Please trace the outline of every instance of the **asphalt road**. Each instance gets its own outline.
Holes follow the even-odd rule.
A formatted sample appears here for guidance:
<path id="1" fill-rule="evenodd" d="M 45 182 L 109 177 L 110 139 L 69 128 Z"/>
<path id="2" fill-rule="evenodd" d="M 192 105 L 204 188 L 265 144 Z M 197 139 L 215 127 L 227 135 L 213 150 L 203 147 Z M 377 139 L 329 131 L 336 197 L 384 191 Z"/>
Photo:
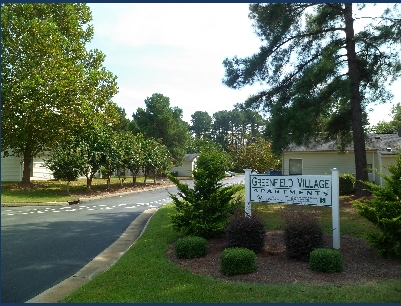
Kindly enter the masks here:
<path id="1" fill-rule="evenodd" d="M 67 206 L 15 207 L 1 207 L 1 284 L 1 303 L 25 302 L 74 274 L 114 242 L 141 213 L 150 208 L 157 208 L 171 201 L 168 192 L 174 193 L 178 191 L 175 187 L 141 192 L 86 202 L 76 205 Z M 237 183 L 242 180 L 243 176 L 230 179 L 223 181 L 227 184 Z"/>

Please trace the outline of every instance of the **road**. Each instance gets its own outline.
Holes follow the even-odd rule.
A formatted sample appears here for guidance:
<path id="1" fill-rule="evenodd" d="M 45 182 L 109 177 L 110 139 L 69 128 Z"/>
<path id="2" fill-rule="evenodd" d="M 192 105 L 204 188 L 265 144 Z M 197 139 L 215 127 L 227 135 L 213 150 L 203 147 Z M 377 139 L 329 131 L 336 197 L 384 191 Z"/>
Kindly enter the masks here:
<path id="1" fill-rule="evenodd" d="M 154 207 L 159 207 L 172 201 L 168 194 L 177 192 L 177 187 L 170 187 L 86 202 L 76 205 L 67 206 L 15 207 L 1 207 L 1 254 L 2 258 L 1 275 L 2 288 L 1 293 L 1 302 L 5 303 L 18 302 L 25 302 L 77 272 L 95 257 L 115 241 L 140 214 L 147 209 Z M 224 180 L 224 184 L 238 183 L 244 178 L 236 177 Z"/>

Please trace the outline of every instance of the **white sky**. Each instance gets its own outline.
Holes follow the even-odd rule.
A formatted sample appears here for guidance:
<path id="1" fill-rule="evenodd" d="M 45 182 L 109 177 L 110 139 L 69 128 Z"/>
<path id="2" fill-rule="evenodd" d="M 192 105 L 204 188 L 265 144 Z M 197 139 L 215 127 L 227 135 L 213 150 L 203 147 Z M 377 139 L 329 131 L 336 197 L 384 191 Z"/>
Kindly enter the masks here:
<path id="1" fill-rule="evenodd" d="M 211 117 L 217 111 L 233 109 L 234 104 L 244 101 L 247 97 L 260 89 L 259 85 L 247 86 L 240 90 L 234 90 L 222 84 L 224 73 L 223 60 L 234 56 L 245 57 L 258 52 L 261 42 L 253 32 L 247 3 L 163 3 L 159 4 L 145 3 L 88 3 L 93 15 L 94 38 L 88 47 L 92 49 L 97 48 L 107 55 L 103 66 L 117 76 L 119 92 L 112 100 L 120 106 L 124 108 L 130 121 L 138 107 L 145 107 L 144 100 L 154 93 L 160 93 L 170 98 L 170 107 L 177 106 L 183 110 L 183 119 L 189 123 L 194 111 L 207 111 Z M 375 107 L 369 122 L 375 124 L 382 120 L 388 121 L 392 103 Z M 393 91 L 395 98 L 392 102 L 401 102 L 401 80 L 392 88 L 398 88 L 398 93 Z"/>

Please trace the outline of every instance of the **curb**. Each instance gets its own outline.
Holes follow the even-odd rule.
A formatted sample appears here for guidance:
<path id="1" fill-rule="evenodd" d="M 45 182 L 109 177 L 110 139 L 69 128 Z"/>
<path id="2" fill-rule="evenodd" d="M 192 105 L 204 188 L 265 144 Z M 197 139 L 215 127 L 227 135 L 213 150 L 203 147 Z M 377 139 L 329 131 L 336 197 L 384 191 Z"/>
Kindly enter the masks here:
<path id="1" fill-rule="evenodd" d="M 40 206 L 66 206 L 79 204 L 81 202 L 86 202 L 99 199 L 126 195 L 134 193 L 160 189 L 172 187 L 175 185 L 171 184 L 166 184 L 165 186 L 161 186 L 146 188 L 138 190 L 127 191 L 114 193 L 106 193 L 102 195 L 96 196 L 79 198 L 75 201 L 63 202 L 43 202 L 21 203 L 1 203 L 1 207 L 17 207 Z"/>
<path id="2" fill-rule="evenodd" d="M 50 288 L 33 298 L 27 301 L 26 303 L 57 303 L 67 296 L 98 275 L 104 272 L 114 265 L 118 260 L 136 241 L 144 232 L 148 224 L 150 219 L 157 210 L 156 208 L 145 210 L 145 211 L 134 220 L 120 237 L 111 245 L 97 256 L 80 270 L 58 284 Z"/>

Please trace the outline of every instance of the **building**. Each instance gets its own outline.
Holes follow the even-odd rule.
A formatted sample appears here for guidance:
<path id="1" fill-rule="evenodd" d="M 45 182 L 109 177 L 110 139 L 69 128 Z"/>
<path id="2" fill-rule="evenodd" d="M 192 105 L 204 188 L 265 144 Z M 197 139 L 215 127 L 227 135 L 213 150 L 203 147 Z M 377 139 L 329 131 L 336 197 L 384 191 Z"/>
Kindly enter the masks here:
<path id="1" fill-rule="evenodd" d="M 177 176 L 182 177 L 192 177 L 192 172 L 195 168 L 195 164 L 199 154 L 195 153 L 196 154 L 186 154 L 183 159 L 182 164 L 183 165 L 173 167 L 170 171 L 172 173 L 176 173 Z"/>
<path id="2" fill-rule="evenodd" d="M 23 162 L 22 157 L 10 156 L 4 157 L 4 151 L 1 154 L 1 181 L 14 181 L 19 182 L 22 180 L 23 168 Z M 31 180 L 48 180 L 54 178 L 52 172 L 48 168 L 44 167 L 44 159 L 49 157 L 48 153 L 45 153 L 33 158 L 31 165 Z"/>
<path id="3" fill-rule="evenodd" d="M 349 144 L 344 153 L 340 153 L 334 141 L 328 142 L 314 142 L 304 146 L 299 146 L 292 144 L 284 151 L 282 167 L 283 175 L 330 175 L 332 168 L 337 168 L 340 174 L 350 173 L 355 175 L 355 161 L 354 157 L 353 144 Z M 401 152 L 401 137 L 397 134 L 368 134 L 366 141 L 366 151 L 369 176 L 369 181 L 377 184 L 383 186 L 384 180 L 377 172 L 390 176 L 390 172 L 385 168 L 390 164 L 395 163 L 395 160 Z"/>

